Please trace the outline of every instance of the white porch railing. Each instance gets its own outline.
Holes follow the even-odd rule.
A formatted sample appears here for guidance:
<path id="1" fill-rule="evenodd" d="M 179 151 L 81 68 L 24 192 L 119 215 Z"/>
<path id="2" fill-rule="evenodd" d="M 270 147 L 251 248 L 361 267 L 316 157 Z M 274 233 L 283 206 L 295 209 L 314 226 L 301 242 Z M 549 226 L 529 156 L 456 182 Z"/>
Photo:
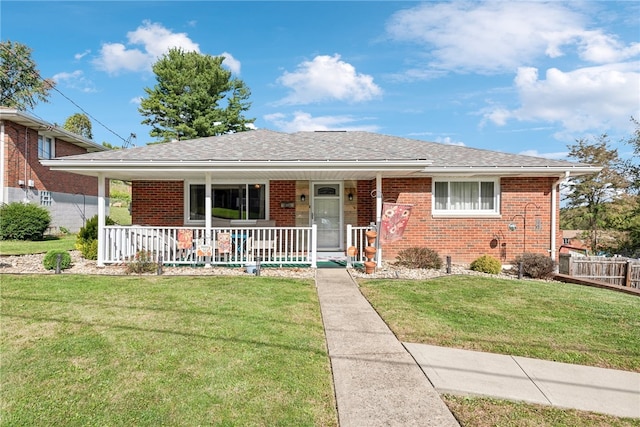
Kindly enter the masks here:
<path id="1" fill-rule="evenodd" d="M 364 253 L 364 248 L 368 246 L 367 239 L 365 235 L 367 231 L 376 229 L 375 225 L 373 225 L 362 227 L 356 227 L 349 224 L 347 225 L 346 242 L 347 248 L 352 246 L 356 248 L 356 255 L 352 257 L 347 256 L 347 266 L 350 267 L 354 263 L 362 265 L 366 260 Z M 381 249 L 376 241 L 377 250 L 375 259 L 378 264 L 381 259 Z"/>
<path id="2" fill-rule="evenodd" d="M 216 227 L 209 229 L 202 227 L 160 227 L 138 226 L 105 226 L 105 236 L 101 243 L 104 244 L 104 264 L 111 264 L 132 261 L 140 252 L 145 252 L 151 260 L 167 265 L 210 265 L 243 266 L 250 262 L 277 266 L 302 265 L 316 267 L 317 253 L 317 233 L 315 225 L 310 227 Z M 223 237 L 229 239 L 227 244 L 221 244 Z M 189 239 L 185 243 L 185 235 Z"/>

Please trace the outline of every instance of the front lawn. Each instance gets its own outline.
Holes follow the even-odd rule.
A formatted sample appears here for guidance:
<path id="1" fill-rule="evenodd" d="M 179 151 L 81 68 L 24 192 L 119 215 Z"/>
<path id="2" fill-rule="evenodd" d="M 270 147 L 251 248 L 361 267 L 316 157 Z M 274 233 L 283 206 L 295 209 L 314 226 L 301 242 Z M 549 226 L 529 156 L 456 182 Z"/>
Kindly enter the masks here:
<path id="1" fill-rule="evenodd" d="M 611 291 L 568 284 L 536 281 L 523 281 L 471 276 L 448 276 L 424 281 L 364 280 L 360 282 L 362 291 L 401 341 L 427 344 L 514 355 L 640 372 L 640 297 Z M 463 427 L 586 427 L 597 426 L 640 427 L 640 419 L 626 419 L 588 412 L 480 397 L 444 395 L 443 399 Z"/>
<path id="2" fill-rule="evenodd" d="M 73 234 L 66 234 L 68 235 L 56 236 L 47 236 L 41 241 L 4 240 L 0 240 L 0 255 L 6 256 L 13 255 L 25 255 L 30 254 L 45 253 L 51 250 L 63 250 L 68 251 L 74 249 L 77 236 Z"/>
<path id="3" fill-rule="evenodd" d="M 527 280 L 513 280 L 474 276 L 448 276 L 432 280 L 420 281 L 367 280 L 360 283 L 362 291 L 401 341 L 428 344 L 520 356 L 563 362 L 640 372 L 640 297 L 601 289 L 562 283 Z"/>
<path id="4" fill-rule="evenodd" d="M 130 277 L 58 275 L 48 277 L 3 275 L 1 283 L 0 372 L 2 383 L 0 394 L 0 417 L 3 425 L 134 425 L 138 426 L 253 425 L 336 426 L 337 422 L 330 367 L 315 287 L 311 281 L 260 277 L 176 277 L 141 276 Z"/>

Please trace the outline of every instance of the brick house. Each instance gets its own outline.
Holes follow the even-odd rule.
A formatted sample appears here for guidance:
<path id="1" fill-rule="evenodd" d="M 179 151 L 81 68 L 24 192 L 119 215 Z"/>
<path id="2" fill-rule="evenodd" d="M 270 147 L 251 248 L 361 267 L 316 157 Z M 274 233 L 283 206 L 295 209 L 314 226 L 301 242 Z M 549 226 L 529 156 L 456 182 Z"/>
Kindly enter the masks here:
<path id="1" fill-rule="evenodd" d="M 59 231 L 60 227 L 64 227 L 72 232 L 77 232 L 84 224 L 84 220 L 97 214 L 97 188 L 98 180 L 94 177 L 77 175 L 62 171 L 53 171 L 41 163 L 42 160 L 102 151 L 107 149 L 87 139 L 31 116 L 19 110 L 0 107 L 0 154 L 1 158 L 0 185 L 0 203 L 23 202 L 34 203 L 45 207 L 50 211 L 52 219 L 51 231 Z"/>
<path id="2" fill-rule="evenodd" d="M 361 230 L 375 228 L 381 233 L 388 210 L 398 205 L 408 207 L 403 233 L 387 239 L 379 238 L 377 259 L 393 260 L 401 249 L 411 247 L 429 247 L 459 263 L 468 263 L 483 254 L 493 255 L 507 263 L 520 253 L 533 252 L 556 257 L 563 238 L 559 227 L 559 184 L 568 177 L 598 172 L 599 168 L 588 165 L 415 140 L 366 132 L 300 132 L 289 134 L 265 130 L 247 132 L 55 159 L 44 162 L 51 168 L 98 178 L 100 183 L 109 178 L 132 181 L 132 223 L 139 228 L 136 239 L 109 227 L 102 226 L 105 237 L 102 262 L 117 262 L 125 251 L 122 242 L 140 241 L 141 233 L 163 243 L 153 246 L 154 252 L 164 252 L 164 260 L 178 261 L 166 247 L 173 245 L 173 231 L 187 228 L 210 247 L 215 245 L 218 232 L 261 240 L 254 228 L 273 236 L 273 229 L 290 233 L 278 235 L 278 254 L 300 245 L 298 237 L 291 237 L 296 230 L 309 230 L 312 250 L 341 253 L 353 246 L 361 247 Z M 286 258 L 296 255 L 290 250 Z"/>

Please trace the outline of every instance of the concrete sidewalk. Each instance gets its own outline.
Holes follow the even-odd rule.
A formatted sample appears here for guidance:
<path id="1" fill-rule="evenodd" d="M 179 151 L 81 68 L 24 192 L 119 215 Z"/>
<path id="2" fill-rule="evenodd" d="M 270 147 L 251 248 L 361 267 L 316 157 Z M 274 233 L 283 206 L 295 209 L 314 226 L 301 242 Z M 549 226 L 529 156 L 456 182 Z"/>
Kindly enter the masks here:
<path id="1" fill-rule="evenodd" d="M 421 344 L 404 343 L 405 347 L 409 350 L 438 392 L 462 395 L 480 395 L 511 400 L 515 400 L 602 413 L 620 417 L 640 418 L 640 373 L 546 361 L 537 359 L 447 348 Z"/>
<path id="2" fill-rule="evenodd" d="M 459 425 L 417 364 L 362 295 L 353 280 L 345 269 L 317 269 L 316 281 L 333 375 L 340 427 L 411 426 L 455 427 Z"/>
<path id="3" fill-rule="evenodd" d="M 488 396 L 597 412 L 622 417 L 640 418 L 640 374 L 629 372 L 560 363 L 528 358 L 454 349 L 420 344 L 400 343 L 364 297 L 346 269 L 317 269 L 316 281 L 333 373 L 340 427 L 358 426 L 455 426 L 459 425 L 439 396 L 439 393 Z"/>

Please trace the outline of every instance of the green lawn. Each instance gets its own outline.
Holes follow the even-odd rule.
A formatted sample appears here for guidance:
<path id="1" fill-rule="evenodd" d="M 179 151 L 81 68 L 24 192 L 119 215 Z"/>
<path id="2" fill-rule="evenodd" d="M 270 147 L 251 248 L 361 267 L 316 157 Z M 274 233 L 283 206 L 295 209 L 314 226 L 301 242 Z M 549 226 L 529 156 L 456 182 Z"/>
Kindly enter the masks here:
<path id="1" fill-rule="evenodd" d="M 23 255 L 30 254 L 45 253 L 51 250 L 73 250 L 75 247 L 76 235 L 70 234 L 69 235 L 57 236 L 45 236 L 45 239 L 41 241 L 28 241 L 6 240 L 0 240 L 0 255 Z"/>
<path id="2" fill-rule="evenodd" d="M 425 281 L 364 280 L 360 282 L 362 291 L 401 341 L 453 347 L 634 371 L 640 371 L 640 297 L 606 290 L 553 282 L 523 281 L 471 276 L 449 276 Z M 580 411 L 479 397 L 464 397 L 445 395 L 443 399 L 463 427 L 578 427 L 605 426 L 640 427 L 640 419 L 626 419 Z"/>
<path id="3" fill-rule="evenodd" d="M 331 373 L 316 293 L 312 281 L 259 277 L 173 277 L 141 276 L 131 277 L 58 275 L 46 277 L 3 275 L 1 283 L 0 372 L 0 419 L 3 426 L 99 425 L 174 426 L 216 425 L 221 426 L 337 426 Z"/>
<path id="4" fill-rule="evenodd" d="M 369 280 L 361 282 L 362 291 L 401 341 L 445 346 L 625 370 L 640 372 L 640 297 L 607 290 L 554 282 L 512 280 L 473 276 L 448 276 L 428 281 L 407 281 Z"/>

